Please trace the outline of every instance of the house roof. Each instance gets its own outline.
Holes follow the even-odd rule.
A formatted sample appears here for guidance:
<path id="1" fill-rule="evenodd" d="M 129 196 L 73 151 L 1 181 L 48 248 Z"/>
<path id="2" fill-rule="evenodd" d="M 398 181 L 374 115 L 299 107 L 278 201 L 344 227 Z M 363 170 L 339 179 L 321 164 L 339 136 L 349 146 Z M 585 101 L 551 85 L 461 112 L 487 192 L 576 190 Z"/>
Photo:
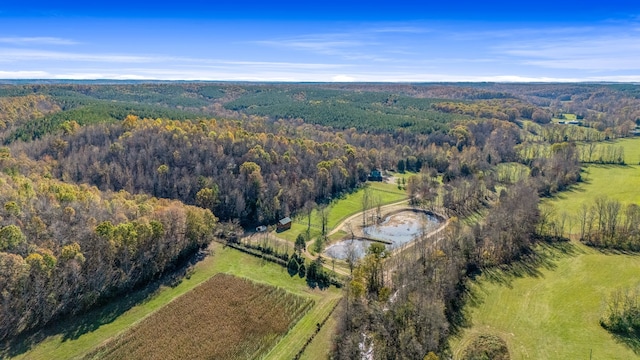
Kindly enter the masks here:
<path id="1" fill-rule="evenodd" d="M 278 222 L 282 225 L 284 225 L 290 223 L 292 221 L 290 217 L 286 217 L 282 219 Z"/>

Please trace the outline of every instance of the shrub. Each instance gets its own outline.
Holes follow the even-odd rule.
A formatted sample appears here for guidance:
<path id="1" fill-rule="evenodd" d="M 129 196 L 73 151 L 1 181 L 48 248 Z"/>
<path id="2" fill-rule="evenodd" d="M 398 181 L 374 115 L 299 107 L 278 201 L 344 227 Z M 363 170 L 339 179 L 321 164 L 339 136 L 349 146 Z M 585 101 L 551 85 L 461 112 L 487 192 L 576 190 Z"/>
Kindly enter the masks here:
<path id="1" fill-rule="evenodd" d="M 610 296 L 607 302 L 607 309 L 600 321 L 601 326 L 613 333 L 627 337 L 638 337 L 640 334 L 640 290 L 637 288 L 633 290 L 617 290 Z"/>
<path id="2" fill-rule="evenodd" d="M 501 338 L 495 335 L 489 334 L 481 334 L 474 339 L 465 350 L 463 357 L 464 360 L 509 360 L 510 358 L 506 342 Z"/>

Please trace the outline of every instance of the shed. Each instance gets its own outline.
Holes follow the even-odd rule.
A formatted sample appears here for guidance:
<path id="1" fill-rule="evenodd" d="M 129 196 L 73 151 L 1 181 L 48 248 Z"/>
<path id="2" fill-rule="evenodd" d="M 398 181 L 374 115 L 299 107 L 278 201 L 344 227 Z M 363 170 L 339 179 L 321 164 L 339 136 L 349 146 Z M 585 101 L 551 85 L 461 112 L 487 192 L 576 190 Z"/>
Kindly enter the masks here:
<path id="1" fill-rule="evenodd" d="M 279 221 L 277 225 L 277 229 L 278 231 L 282 231 L 290 229 L 292 221 L 290 217 L 285 217 Z"/>
<path id="2" fill-rule="evenodd" d="M 376 169 L 372 170 L 368 178 L 369 181 L 383 181 L 382 175 L 380 171 Z"/>
<path id="3" fill-rule="evenodd" d="M 261 225 L 257 227 L 256 228 L 256 232 L 263 232 L 267 231 L 267 227 L 265 225 Z"/>

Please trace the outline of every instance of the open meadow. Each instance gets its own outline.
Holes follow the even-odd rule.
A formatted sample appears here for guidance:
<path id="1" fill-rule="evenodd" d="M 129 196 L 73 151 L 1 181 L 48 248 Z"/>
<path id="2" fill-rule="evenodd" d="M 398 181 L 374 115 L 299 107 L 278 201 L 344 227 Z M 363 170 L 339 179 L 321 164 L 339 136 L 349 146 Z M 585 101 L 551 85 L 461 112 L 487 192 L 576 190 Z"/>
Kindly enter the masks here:
<path id="1" fill-rule="evenodd" d="M 640 138 L 637 137 L 627 138 L 612 142 L 612 144 L 624 147 L 625 162 L 628 164 L 633 164 L 635 165 L 640 164 Z"/>
<path id="2" fill-rule="evenodd" d="M 195 265 L 192 273 L 175 286 L 162 286 L 151 294 L 133 293 L 82 317 L 72 319 L 53 329 L 22 339 L 20 343 L 13 344 L 0 354 L 0 358 L 31 359 L 79 359 L 93 352 L 99 346 L 125 333 L 182 296 L 188 296 L 191 291 L 217 274 L 224 273 L 251 280 L 255 282 L 282 289 L 307 301 L 313 301 L 313 306 L 263 358 L 272 359 L 293 358 L 316 331 L 316 324 L 321 322 L 330 314 L 342 295 L 340 290 L 332 287 L 326 290 L 310 289 L 305 280 L 296 276 L 291 277 L 283 267 L 245 254 L 213 242 L 210 248 L 214 253 Z M 323 349 L 328 354 L 330 348 Z"/>
<path id="3" fill-rule="evenodd" d="M 589 165 L 584 167 L 582 175 L 583 181 L 575 185 L 567 191 L 559 193 L 554 197 L 542 202 L 551 206 L 555 217 L 560 217 L 564 212 L 571 221 L 566 230 L 575 235 L 579 230 L 577 218 L 578 212 L 583 205 L 591 206 L 597 196 L 605 196 L 619 201 L 623 204 L 635 203 L 640 205 L 640 165 L 637 165 L 640 158 L 640 138 L 629 138 L 609 143 L 618 146 L 623 146 L 626 165 Z"/>
<path id="4" fill-rule="evenodd" d="M 633 255 L 608 255 L 580 244 L 563 243 L 555 246 L 542 245 L 537 248 L 535 260 L 518 263 L 506 270 L 496 270 L 487 272 L 471 283 L 469 299 L 464 312 L 470 325 L 450 342 L 456 359 L 460 359 L 465 348 L 478 334 L 487 333 L 500 336 L 507 344 L 512 359 L 589 359 L 591 354 L 593 359 L 639 359 L 640 348 L 627 347 L 599 325 L 599 320 L 605 310 L 605 299 L 618 288 L 638 286 L 640 271 L 640 257 Z"/>
<path id="5" fill-rule="evenodd" d="M 568 113 L 563 113 L 561 118 L 556 117 L 552 117 L 552 121 L 555 123 L 557 123 L 561 121 L 573 121 L 577 120 L 577 116 L 576 114 Z"/>

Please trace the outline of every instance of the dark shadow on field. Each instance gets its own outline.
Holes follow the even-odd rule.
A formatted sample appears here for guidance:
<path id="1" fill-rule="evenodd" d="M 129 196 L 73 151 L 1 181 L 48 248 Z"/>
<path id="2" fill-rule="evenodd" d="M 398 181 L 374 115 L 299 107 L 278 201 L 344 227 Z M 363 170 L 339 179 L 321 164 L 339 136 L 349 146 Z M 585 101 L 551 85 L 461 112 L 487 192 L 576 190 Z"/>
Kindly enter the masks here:
<path id="1" fill-rule="evenodd" d="M 517 260 L 509 264 L 482 270 L 483 280 L 493 283 L 497 283 L 511 288 L 512 281 L 518 278 L 527 277 L 542 277 L 542 270 L 554 270 L 557 266 L 556 262 L 563 258 L 572 257 L 584 252 L 569 241 L 557 241 L 555 242 L 541 242 L 531 251 L 523 255 Z"/>
<path id="2" fill-rule="evenodd" d="M 634 165 L 632 164 L 607 164 L 593 163 L 587 164 L 595 168 L 607 169 L 622 168 L 632 167 L 629 165 Z"/>
<path id="3" fill-rule="evenodd" d="M 306 281 L 307 285 L 312 289 L 313 289 L 317 288 L 321 290 L 327 290 L 325 289 L 329 288 L 330 284 L 326 282 L 314 280 L 307 278 Z"/>
<path id="4" fill-rule="evenodd" d="M 571 194 L 579 193 L 583 193 L 587 191 L 582 185 L 586 185 L 590 184 L 590 180 L 582 180 L 581 182 L 574 184 L 563 190 L 546 197 L 544 197 L 553 200 L 562 200 L 570 198 Z"/>
<path id="5" fill-rule="evenodd" d="M 180 284 L 185 277 L 189 278 L 192 270 L 192 266 L 206 257 L 206 251 L 200 251 L 185 261 L 179 266 L 172 269 L 159 278 L 145 285 L 133 289 L 129 292 L 113 298 L 104 300 L 95 308 L 87 312 L 52 321 L 50 324 L 39 330 L 30 332 L 11 338 L 0 344 L 0 359 L 15 357 L 28 351 L 49 337 L 62 335 L 63 341 L 74 340 L 87 333 L 92 332 L 104 325 L 112 322 L 134 306 L 145 303 L 154 297 L 161 287 L 174 287 Z"/>
<path id="6" fill-rule="evenodd" d="M 619 333 L 612 332 L 611 334 L 615 341 L 624 345 L 630 348 L 636 355 L 640 355 L 640 333 L 636 331 L 631 332 Z"/>
<path id="7" fill-rule="evenodd" d="M 595 250 L 604 255 L 617 255 L 636 256 L 640 256 L 640 251 L 621 249 L 603 247 L 588 245 L 589 244 L 586 245 L 590 248 Z"/>

